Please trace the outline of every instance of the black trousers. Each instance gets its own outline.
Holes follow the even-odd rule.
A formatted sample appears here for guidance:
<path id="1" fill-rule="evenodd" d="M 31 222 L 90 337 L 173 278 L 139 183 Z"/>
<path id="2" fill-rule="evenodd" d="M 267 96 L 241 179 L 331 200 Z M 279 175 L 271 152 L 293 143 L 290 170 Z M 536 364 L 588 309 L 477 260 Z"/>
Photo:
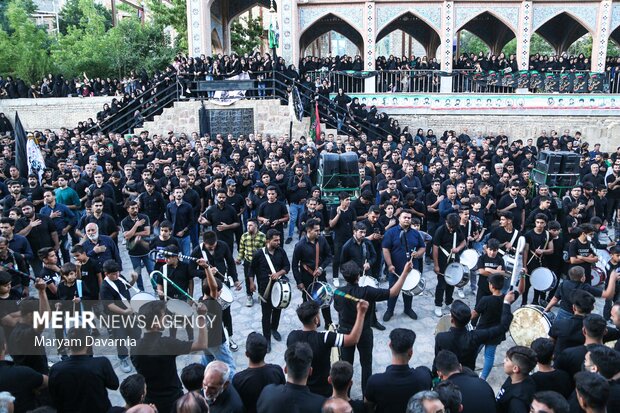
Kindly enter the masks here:
<path id="1" fill-rule="evenodd" d="M 333 275 L 333 279 L 337 279 L 339 276 L 340 259 L 341 253 L 342 248 L 345 242 L 340 241 L 342 240 L 336 240 L 334 237 L 333 259 L 332 261 Z"/>
<path id="2" fill-rule="evenodd" d="M 353 365 L 356 347 L 359 353 L 361 369 L 361 377 L 362 392 L 365 393 L 366 386 L 369 378 L 372 374 L 372 363 L 373 341 L 373 333 L 371 328 L 364 328 L 357 346 L 342 347 L 341 352 L 341 356 L 342 360 L 347 361 Z"/>
<path id="3" fill-rule="evenodd" d="M 233 334 L 232 317 L 230 307 L 229 307 L 222 311 L 222 319 L 224 326 L 225 327 L 227 331 L 229 336 L 232 336 Z"/>
<path id="4" fill-rule="evenodd" d="M 271 338 L 271 330 L 278 330 L 281 314 L 281 309 L 274 308 L 270 302 L 265 303 L 261 301 L 261 306 L 262 316 L 261 320 L 263 336 L 269 341 Z"/>
<path id="5" fill-rule="evenodd" d="M 478 279 L 478 287 L 476 295 L 476 306 L 483 297 L 491 295 L 491 292 L 489 286 L 488 280 L 488 276 L 481 275 L 478 273 L 479 278 Z"/>
<path id="6" fill-rule="evenodd" d="M 250 265 L 251 263 L 247 261 L 243 261 L 243 266 L 245 281 L 245 286 L 246 294 L 247 296 L 251 296 L 253 295 L 251 291 L 250 290 L 250 285 L 249 278 L 250 280 L 249 273 Z"/>
<path id="7" fill-rule="evenodd" d="M 537 262 L 536 265 L 531 264 L 527 267 L 528 271 L 528 276 L 525 276 L 525 285 L 524 290 L 522 296 L 522 301 L 521 305 L 526 305 L 529 292 L 531 285 L 530 277 L 533 271 L 540 266 Z M 545 300 L 546 292 L 534 289 L 534 294 L 532 304 L 538 305 L 541 298 Z M 532 262 L 536 261 L 534 258 Z"/>
<path id="8" fill-rule="evenodd" d="M 445 296 L 445 305 L 451 305 L 453 301 L 453 293 L 455 287 L 450 285 L 446 283 L 445 276 L 438 274 L 437 277 L 438 281 L 435 293 L 435 306 L 441 307 L 444 300 L 444 294 Z M 445 272 L 445 268 L 439 272 Z"/>

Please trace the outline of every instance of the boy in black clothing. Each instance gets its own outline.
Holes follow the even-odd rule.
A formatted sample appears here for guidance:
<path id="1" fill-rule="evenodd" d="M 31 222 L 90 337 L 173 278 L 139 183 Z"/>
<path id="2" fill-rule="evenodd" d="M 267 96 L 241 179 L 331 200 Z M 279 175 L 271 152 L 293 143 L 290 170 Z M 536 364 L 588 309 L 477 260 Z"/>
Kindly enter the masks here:
<path id="1" fill-rule="evenodd" d="M 501 388 L 496 397 L 496 405 L 498 413 L 528 413 L 530 410 L 530 405 L 536 390 L 536 385 L 533 379 L 529 375 L 536 365 L 536 354 L 532 349 L 522 346 L 514 346 L 508 350 L 504 359 L 504 371 L 508 376 Z"/>
<path id="2" fill-rule="evenodd" d="M 485 281 L 495 274 L 504 274 L 504 261 L 498 254 L 499 247 L 500 245 L 498 240 L 491 238 L 487 243 L 487 245 L 485 253 L 479 257 L 477 264 L 478 272 L 480 276 L 480 280 L 476 296 L 476 305 L 483 297 L 491 295 L 491 291 L 489 287 L 489 283 Z"/>
<path id="3" fill-rule="evenodd" d="M 47 284 L 46 293 L 48 300 L 57 300 L 57 287 L 55 279 L 59 277 L 60 273 L 60 267 L 57 265 L 58 261 L 58 256 L 52 247 L 46 247 L 38 250 L 38 256 L 42 263 L 42 270 L 38 276 Z"/>
<path id="4" fill-rule="evenodd" d="M 149 251 L 158 250 L 165 250 L 169 246 L 173 245 L 180 249 L 180 246 L 178 240 L 172 236 L 172 225 L 170 221 L 164 220 L 160 225 L 160 231 L 159 235 L 151 240 L 149 246 Z M 150 254 L 150 258 L 155 260 L 154 271 L 161 271 L 163 267 L 166 263 L 166 259 L 163 254 L 157 253 L 155 258 Z"/>

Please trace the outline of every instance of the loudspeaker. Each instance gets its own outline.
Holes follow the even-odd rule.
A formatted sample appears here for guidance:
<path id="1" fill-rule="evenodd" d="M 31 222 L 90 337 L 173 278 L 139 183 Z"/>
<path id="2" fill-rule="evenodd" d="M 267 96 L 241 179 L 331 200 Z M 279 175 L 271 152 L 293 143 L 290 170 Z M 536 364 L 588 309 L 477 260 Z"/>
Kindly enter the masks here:
<path id="1" fill-rule="evenodd" d="M 339 166 L 341 177 L 340 182 L 342 187 L 347 188 L 355 188 L 359 187 L 360 181 L 358 158 L 357 153 L 353 152 L 348 152 L 340 154 L 339 161 Z"/>
<path id="2" fill-rule="evenodd" d="M 322 172 L 323 180 L 323 188 L 331 189 L 332 188 L 337 188 L 339 183 L 338 175 L 339 173 L 339 156 L 338 154 L 323 152 L 321 154 L 320 163 L 319 167 Z"/>
<path id="3" fill-rule="evenodd" d="M 562 164 L 560 172 L 562 174 L 579 174 L 579 170 L 580 156 L 575 153 L 569 153 L 564 155 L 563 154 Z"/>

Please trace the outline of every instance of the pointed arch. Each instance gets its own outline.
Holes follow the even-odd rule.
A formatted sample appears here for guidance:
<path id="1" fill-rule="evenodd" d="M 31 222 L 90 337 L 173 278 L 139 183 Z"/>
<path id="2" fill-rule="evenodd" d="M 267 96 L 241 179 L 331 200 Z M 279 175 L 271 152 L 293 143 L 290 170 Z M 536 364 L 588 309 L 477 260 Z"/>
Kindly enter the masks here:
<path id="1" fill-rule="evenodd" d="M 397 16 L 389 22 L 378 32 L 375 43 L 376 45 L 385 37 L 396 30 L 400 30 L 412 37 L 421 44 L 424 48 L 428 57 L 435 57 L 436 52 L 441 42 L 439 34 L 426 19 L 412 12 L 408 11 L 398 16 Z"/>
<path id="2" fill-rule="evenodd" d="M 516 37 L 516 30 L 511 22 L 507 22 L 505 18 L 491 10 L 486 10 L 469 19 L 456 29 L 456 31 L 465 30 L 473 34 L 489 46 L 492 54 L 499 54 L 503 48 L 508 42 Z"/>
<path id="3" fill-rule="evenodd" d="M 333 12 L 327 12 L 321 17 L 317 19 L 300 33 L 300 55 L 303 55 L 305 50 L 312 42 L 328 32 L 333 31 L 342 35 L 352 42 L 359 50 L 362 55 L 364 52 L 364 41 L 362 35 L 358 29 L 346 19 Z"/>
<path id="4" fill-rule="evenodd" d="M 237 2 L 230 2 L 229 9 L 228 26 L 239 16 L 254 7 L 259 6 L 269 10 L 270 4 L 270 0 L 244 0 Z M 273 4 L 276 11 L 278 10 L 276 2 L 274 0 Z"/>
<path id="5" fill-rule="evenodd" d="M 548 19 L 533 30 L 546 40 L 555 50 L 558 55 L 565 51 L 576 41 L 588 33 L 592 34 L 592 31 L 586 26 L 582 20 L 576 17 L 571 13 L 567 11 L 563 11 Z"/>

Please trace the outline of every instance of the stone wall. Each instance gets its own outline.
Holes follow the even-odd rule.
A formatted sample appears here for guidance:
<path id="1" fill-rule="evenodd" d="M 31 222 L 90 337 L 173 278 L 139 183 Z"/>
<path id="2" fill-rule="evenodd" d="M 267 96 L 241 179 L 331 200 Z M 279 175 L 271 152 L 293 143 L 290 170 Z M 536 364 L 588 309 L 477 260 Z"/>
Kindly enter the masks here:
<path id="1" fill-rule="evenodd" d="M 497 115 L 467 115 L 460 113 L 455 115 L 450 114 L 432 115 L 393 114 L 391 116 L 398 120 L 401 127 L 409 126 L 410 133 L 414 134 L 417 128 L 432 129 L 438 136 L 446 130 L 455 130 L 458 134 L 466 127 L 470 136 L 479 130 L 485 134 L 497 135 L 499 131 L 503 131 L 510 139 L 518 139 L 537 138 L 542 130 L 550 131 L 555 129 L 561 135 L 565 129 L 569 129 L 573 133 L 580 130 L 585 141 L 589 142 L 591 147 L 596 143 L 600 143 L 602 151 L 613 152 L 620 144 L 620 118 L 605 116 L 567 116 Z"/>
<path id="2" fill-rule="evenodd" d="M 94 97 L 84 98 L 73 97 L 69 98 L 22 99 L 8 99 L 0 100 L 0 111 L 13 123 L 17 112 L 24 127 L 28 131 L 48 129 L 56 130 L 63 127 L 72 128 L 77 126 L 78 122 L 87 120 L 89 118 L 95 119 L 97 112 L 101 111 L 104 104 L 111 102 L 112 98 L 108 97 Z"/>
<path id="3" fill-rule="evenodd" d="M 254 130 L 259 133 L 266 133 L 280 135 L 289 133 L 290 124 L 288 107 L 280 105 L 278 100 L 241 100 L 227 106 L 217 105 L 205 100 L 204 104 L 207 110 L 228 109 L 242 109 L 249 108 L 254 109 Z M 201 105 L 201 101 L 182 101 L 174 103 L 173 107 L 167 109 L 160 115 L 154 117 L 153 121 L 145 123 L 143 129 L 153 133 L 161 133 L 170 131 L 189 134 L 199 131 L 199 112 Z M 309 128 L 309 118 L 304 118 L 303 122 L 293 122 L 293 136 L 307 136 Z"/>

